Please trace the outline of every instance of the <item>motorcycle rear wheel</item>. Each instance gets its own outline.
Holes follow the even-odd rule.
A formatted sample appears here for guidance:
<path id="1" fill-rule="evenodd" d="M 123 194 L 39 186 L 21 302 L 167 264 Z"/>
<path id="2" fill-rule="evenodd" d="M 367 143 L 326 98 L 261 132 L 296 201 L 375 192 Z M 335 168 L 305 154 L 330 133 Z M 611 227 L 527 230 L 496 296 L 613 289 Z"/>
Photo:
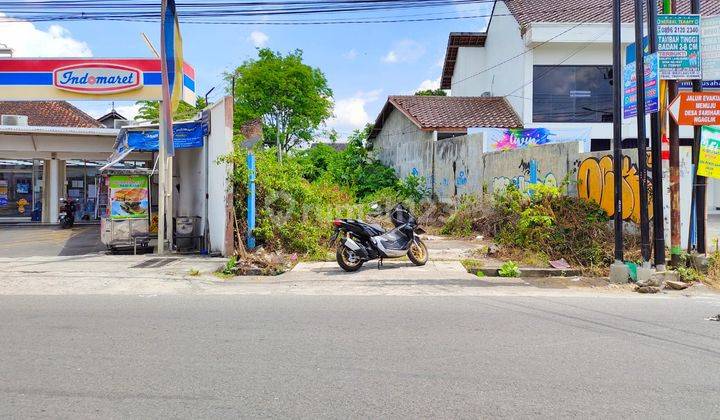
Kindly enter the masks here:
<path id="1" fill-rule="evenodd" d="M 336 254 L 336 258 L 339 265 L 342 269 L 348 272 L 353 272 L 359 270 L 362 266 L 364 262 L 356 253 L 344 245 L 340 245 L 337 249 Z"/>
<path id="2" fill-rule="evenodd" d="M 414 265 L 418 266 L 422 266 L 426 264 L 428 260 L 429 256 L 426 245 L 418 238 L 416 238 L 408 251 L 407 255 L 410 260 Z"/>

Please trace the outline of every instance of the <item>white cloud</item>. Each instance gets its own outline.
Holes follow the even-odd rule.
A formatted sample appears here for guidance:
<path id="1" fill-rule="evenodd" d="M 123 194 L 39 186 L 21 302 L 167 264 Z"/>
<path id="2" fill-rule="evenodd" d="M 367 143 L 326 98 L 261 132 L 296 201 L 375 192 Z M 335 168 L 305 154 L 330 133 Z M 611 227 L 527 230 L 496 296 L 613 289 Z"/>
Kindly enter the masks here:
<path id="1" fill-rule="evenodd" d="M 404 39 L 393 44 L 392 48 L 381 60 L 387 63 L 415 62 L 424 55 L 427 49 L 422 44 L 410 39 Z"/>
<path id="2" fill-rule="evenodd" d="M 440 77 L 437 78 L 433 80 L 429 79 L 425 80 L 420 84 L 416 90 L 416 91 L 425 90 L 432 90 L 439 89 L 440 87 Z"/>
<path id="3" fill-rule="evenodd" d="M 366 109 L 366 105 L 378 100 L 382 91 L 381 88 L 367 92 L 361 91 L 357 92 L 354 96 L 337 100 L 334 105 L 334 116 L 328 122 L 328 126 L 339 131 L 349 131 L 363 127 L 367 123 L 372 121 L 372 117 L 368 113 Z"/>
<path id="4" fill-rule="evenodd" d="M 352 49 L 343 54 L 343 58 L 344 58 L 351 61 L 356 59 L 358 56 L 358 52 L 354 49 Z"/>
<path id="5" fill-rule="evenodd" d="M 255 47 L 262 48 L 266 46 L 268 41 L 269 41 L 269 36 L 266 34 L 260 31 L 253 31 L 248 38 L 250 42 L 252 42 Z"/>
<path id="6" fill-rule="evenodd" d="M 65 28 L 59 25 L 53 24 L 45 31 L 36 27 L 33 23 L 21 20 L 3 20 L 0 25 L 1 42 L 14 50 L 14 57 L 92 57 L 92 52 L 87 43 L 72 38 L 71 33 Z M 5 14 L 0 12 L 0 17 L 5 18 Z"/>

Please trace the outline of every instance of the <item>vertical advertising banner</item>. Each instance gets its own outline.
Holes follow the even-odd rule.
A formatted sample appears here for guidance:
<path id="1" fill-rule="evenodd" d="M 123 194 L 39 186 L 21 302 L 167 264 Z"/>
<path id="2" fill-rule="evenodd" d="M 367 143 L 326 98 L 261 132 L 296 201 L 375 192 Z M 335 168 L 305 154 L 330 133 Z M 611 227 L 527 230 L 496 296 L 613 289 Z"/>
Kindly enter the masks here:
<path id="1" fill-rule="evenodd" d="M 704 126 L 703 125 L 702 130 L 701 145 L 697 173 L 697 175 L 714 178 L 720 178 L 720 127 Z"/>
<path id="2" fill-rule="evenodd" d="M 148 177 L 143 175 L 113 175 L 109 177 L 111 219 L 135 219 L 148 218 L 149 204 L 148 195 Z"/>
<path id="3" fill-rule="evenodd" d="M 644 66 L 645 102 L 645 114 L 658 112 L 659 106 L 659 86 L 658 55 L 654 53 L 645 56 Z M 624 72 L 623 99 L 623 116 L 625 119 L 637 116 L 637 92 L 636 65 L 634 61 L 625 66 Z"/>
<path id="4" fill-rule="evenodd" d="M 658 40 L 659 72 L 661 80 L 690 80 L 702 78 L 700 38 L 700 15 L 659 15 L 657 20 L 658 28 Z"/>
<path id="5" fill-rule="evenodd" d="M 7 206 L 8 204 L 8 182 L 5 180 L 0 180 L 0 206 Z"/>

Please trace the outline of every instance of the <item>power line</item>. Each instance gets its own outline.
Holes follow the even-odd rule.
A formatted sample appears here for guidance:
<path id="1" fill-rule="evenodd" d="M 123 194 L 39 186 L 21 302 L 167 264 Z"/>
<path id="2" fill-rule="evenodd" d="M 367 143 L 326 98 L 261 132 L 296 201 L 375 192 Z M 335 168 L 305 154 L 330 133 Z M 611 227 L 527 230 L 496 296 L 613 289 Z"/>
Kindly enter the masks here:
<path id="1" fill-rule="evenodd" d="M 589 21 L 577 23 L 573 26 L 542 42 L 518 54 L 496 64 L 485 68 L 479 72 L 470 75 L 453 83 L 454 84 L 458 84 L 485 73 L 486 72 L 496 68 L 513 60 L 523 56 L 548 43 L 573 30 L 585 24 L 589 23 Z M 599 13 L 592 17 L 597 17 L 600 13 Z M 543 13 L 547 13 L 547 11 L 543 11 Z"/>
<path id="2" fill-rule="evenodd" d="M 409 19 L 396 16 L 392 18 L 372 17 L 364 17 L 352 19 L 342 18 L 331 18 L 320 20 L 232 20 L 230 18 L 308 14 L 344 13 L 362 11 L 376 12 L 404 8 L 436 7 L 452 5 L 478 5 L 494 3 L 494 0 L 361 0 L 360 3 L 381 3 L 368 6 L 348 8 L 325 8 L 263 9 L 215 10 L 215 7 L 204 10 L 193 10 L 189 13 L 181 13 L 181 22 L 192 24 L 233 25 L 310 25 L 395 23 L 490 18 L 493 14 L 482 14 L 451 16 L 438 16 L 438 13 L 422 14 L 415 16 L 427 16 Z M 82 12 L 58 14 L 63 8 L 44 8 L 38 12 L 36 5 L 31 8 L 32 12 L 0 18 L 0 22 L 12 22 L 18 19 L 31 22 L 96 20 L 107 21 L 156 22 L 159 18 L 156 12 L 123 10 L 119 12 L 87 12 L 87 1 L 97 5 L 111 0 L 87 0 L 80 3 L 83 8 Z M 550 12 L 563 12 L 596 9 L 595 7 L 576 7 L 516 14 L 518 15 L 544 14 Z M 28 3 L 34 5 L 50 3 L 56 5 L 60 2 L 49 2 L 10 2 L 22 6 L 18 9 L 28 8 Z M 307 2 L 297 1 L 295 2 L 256 2 L 251 4 L 306 4 Z M 326 2 L 309 2 L 316 6 L 320 4 L 335 4 L 346 3 L 355 4 L 359 2 Z M 204 3 L 215 6 L 221 4 L 246 6 L 251 3 Z M 62 4 L 78 5 L 79 2 L 65 0 Z M 0 2 L 0 10 L 8 10 L 4 5 L 9 2 Z M 142 5 L 156 7 L 156 4 L 140 3 Z M 507 13 L 494 16 L 509 16 L 513 14 Z M 200 3 L 191 3 L 195 6 L 204 5 Z M 133 10 L 139 4 L 134 2 Z M 211 21 L 206 18 L 216 18 Z"/>

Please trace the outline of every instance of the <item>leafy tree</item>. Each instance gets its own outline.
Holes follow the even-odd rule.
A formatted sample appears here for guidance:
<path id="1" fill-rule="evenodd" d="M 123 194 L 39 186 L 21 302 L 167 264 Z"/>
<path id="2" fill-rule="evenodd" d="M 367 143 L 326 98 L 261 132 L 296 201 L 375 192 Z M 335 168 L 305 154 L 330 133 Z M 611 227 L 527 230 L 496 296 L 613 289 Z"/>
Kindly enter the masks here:
<path id="1" fill-rule="evenodd" d="M 197 113 L 203 110 L 207 105 L 204 97 L 197 97 L 195 107 L 183 101 L 180 102 L 178 108 L 173 116 L 173 121 L 182 121 L 194 119 Z M 147 100 L 135 102 L 135 103 L 142 106 L 134 119 L 138 121 L 148 121 L 154 123 L 158 123 L 159 119 L 159 101 L 152 101 Z"/>
<path id="2" fill-rule="evenodd" d="M 439 88 L 437 89 L 429 89 L 417 91 L 415 94 L 417 96 L 447 96 L 447 92 L 444 90 Z"/>
<path id="3" fill-rule="evenodd" d="M 322 71 L 304 64 L 301 50 L 297 50 L 284 56 L 269 49 L 259 49 L 257 59 L 247 60 L 233 72 L 226 75 L 226 80 L 230 83 L 234 82 L 235 108 L 235 122 L 236 126 L 255 118 L 261 117 L 264 123 L 264 137 L 277 147 L 278 160 L 282 160 L 282 154 L 303 143 L 310 143 L 322 124 L 332 115 L 332 92 Z"/>

